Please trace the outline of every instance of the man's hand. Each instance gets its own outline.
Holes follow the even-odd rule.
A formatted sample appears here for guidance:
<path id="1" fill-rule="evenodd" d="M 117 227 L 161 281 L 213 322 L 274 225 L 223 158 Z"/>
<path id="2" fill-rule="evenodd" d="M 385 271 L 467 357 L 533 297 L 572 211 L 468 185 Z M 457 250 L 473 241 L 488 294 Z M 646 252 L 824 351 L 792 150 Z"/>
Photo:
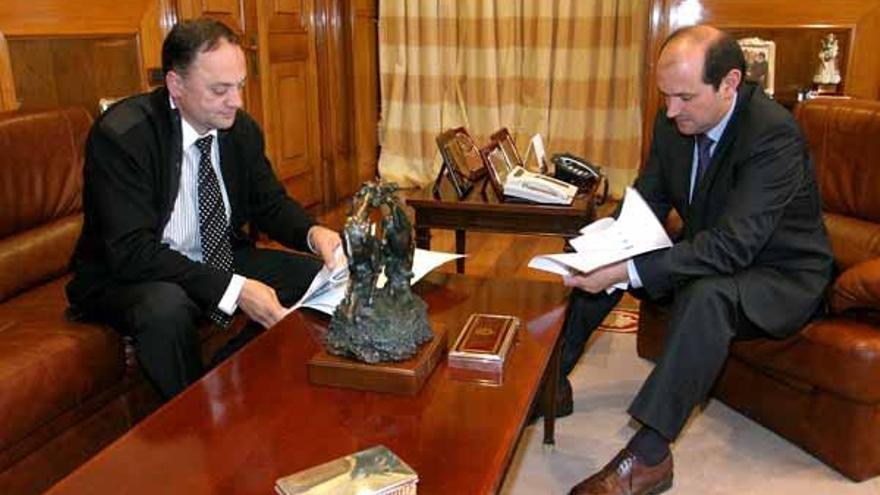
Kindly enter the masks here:
<path id="1" fill-rule="evenodd" d="M 252 320 L 256 321 L 264 327 L 269 328 L 282 319 L 285 313 L 285 310 L 278 300 L 275 290 L 271 287 L 259 281 L 246 278 L 239 296 L 238 305 Z"/>
<path id="2" fill-rule="evenodd" d="M 597 293 L 606 289 L 617 283 L 621 282 L 628 281 L 628 275 L 626 261 L 616 263 L 601 267 L 588 273 L 563 277 L 564 284 L 569 287 L 576 287 L 590 293 Z"/>
<path id="3" fill-rule="evenodd" d="M 325 264 L 331 269 L 335 268 L 337 261 L 335 254 L 336 250 L 341 244 L 341 239 L 338 233 L 325 227 L 319 225 L 315 225 L 310 228 L 307 235 L 309 243 L 322 258 Z"/>

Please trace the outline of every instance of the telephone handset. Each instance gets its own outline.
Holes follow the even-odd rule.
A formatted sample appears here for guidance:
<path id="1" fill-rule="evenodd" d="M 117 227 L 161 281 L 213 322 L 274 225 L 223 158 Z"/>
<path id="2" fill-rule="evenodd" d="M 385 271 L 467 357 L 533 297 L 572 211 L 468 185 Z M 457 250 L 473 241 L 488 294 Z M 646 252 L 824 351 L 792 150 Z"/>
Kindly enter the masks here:
<path id="1" fill-rule="evenodd" d="M 599 183 L 604 182 L 602 195 L 597 198 L 596 204 L 603 204 L 607 198 L 608 192 L 608 183 L 602 170 L 601 167 L 592 164 L 580 157 L 566 153 L 552 155 L 552 160 L 555 170 L 554 177 L 577 187 L 579 191 L 584 192 L 598 189 Z"/>
<path id="2" fill-rule="evenodd" d="M 503 195 L 543 203 L 567 205 L 571 204 L 577 192 L 577 188 L 570 184 L 541 174 L 528 171 L 520 166 L 516 166 L 508 173 L 503 185 Z"/>

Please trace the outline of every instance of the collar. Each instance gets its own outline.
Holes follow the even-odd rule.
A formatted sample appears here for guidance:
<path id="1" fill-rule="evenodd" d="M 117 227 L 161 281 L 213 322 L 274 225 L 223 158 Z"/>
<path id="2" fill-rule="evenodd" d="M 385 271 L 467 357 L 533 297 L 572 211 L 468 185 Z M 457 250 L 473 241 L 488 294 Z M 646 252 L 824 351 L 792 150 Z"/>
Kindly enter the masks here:
<path id="1" fill-rule="evenodd" d="M 736 107 L 738 97 L 738 93 L 734 93 L 734 98 L 728 111 L 718 124 L 705 133 L 707 136 L 713 140 L 713 144 L 717 144 L 720 140 L 733 114 Z"/>
<path id="2" fill-rule="evenodd" d="M 212 129 L 203 135 L 199 135 L 196 130 L 192 127 L 183 115 L 181 115 L 182 149 L 186 150 L 195 143 L 195 141 L 208 135 L 214 136 L 213 137 L 214 142 L 217 142 L 218 137 L 218 133 L 217 129 Z M 172 98 L 169 96 L 170 107 L 173 110 L 177 108 Z"/>

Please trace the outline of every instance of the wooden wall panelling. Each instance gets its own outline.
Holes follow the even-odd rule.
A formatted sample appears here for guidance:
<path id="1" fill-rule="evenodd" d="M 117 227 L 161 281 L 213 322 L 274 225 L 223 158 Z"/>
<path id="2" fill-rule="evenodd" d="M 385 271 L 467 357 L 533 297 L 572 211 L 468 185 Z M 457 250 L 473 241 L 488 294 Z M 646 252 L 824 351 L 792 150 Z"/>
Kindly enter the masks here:
<path id="1" fill-rule="evenodd" d="M 262 91 L 265 114 L 264 128 L 267 142 L 267 152 L 278 176 L 290 193 L 305 206 L 324 202 L 323 194 L 317 71 L 316 62 L 315 34 L 312 25 L 313 4 L 311 0 L 258 0 L 259 44 L 266 49 L 259 50 L 261 73 L 269 75 L 262 78 Z"/>
<path id="2" fill-rule="evenodd" d="M 161 67 L 161 41 L 176 21 L 175 0 L 82 0 L 72 3 L 68 0 L 29 0 L 25 1 L 4 1 L 0 7 L 0 31 L 4 32 L 8 40 L 23 38 L 73 38 L 128 37 L 137 40 L 138 57 L 127 62 L 136 66 L 140 73 L 140 89 L 147 89 L 147 68 Z"/>
<path id="3" fill-rule="evenodd" d="M 244 4 L 243 0 L 179 0 L 179 14 L 181 19 L 191 19 L 203 16 L 214 18 L 224 22 L 238 34 L 241 35 L 244 30 Z"/>
<path id="4" fill-rule="evenodd" d="M 317 0 L 316 5 L 316 34 L 318 54 L 318 69 L 321 111 L 323 160 L 325 164 L 325 198 L 332 203 L 357 191 L 363 182 L 375 178 L 377 166 L 378 81 L 377 30 L 377 0 Z"/>
<path id="5" fill-rule="evenodd" d="M 344 197 L 352 194 L 355 189 L 355 173 L 356 165 L 352 151 L 353 121 L 353 111 L 351 103 L 352 88 L 350 39 L 349 4 L 338 0 L 317 0 L 315 4 L 315 21 L 318 76 L 319 80 L 322 150 L 322 159 L 324 166 L 324 175 L 325 197 L 330 204 L 336 203 L 338 197 Z"/>
<path id="6" fill-rule="evenodd" d="M 23 109 L 31 109 L 73 105 L 83 106 L 93 116 L 97 116 L 99 99 L 105 97 L 122 97 L 138 93 L 144 88 L 141 67 L 138 63 L 138 44 L 135 36 L 113 35 L 94 38 L 24 38 L 9 40 L 12 70 L 15 77 L 16 90 Z"/>
<path id="7" fill-rule="evenodd" d="M 848 48 L 848 54 L 838 61 L 842 77 L 842 86 L 846 94 L 861 98 L 880 99 L 880 58 L 876 55 L 880 44 L 880 0 L 837 0 L 833 2 L 805 2 L 798 0 L 652 0 L 652 17 L 649 23 L 648 52 L 650 58 L 646 80 L 644 132 L 646 145 L 643 150 L 646 158 L 654 116 L 662 104 L 656 88 L 656 62 L 660 46 L 667 35 L 677 27 L 695 23 L 705 23 L 737 33 L 751 31 L 782 35 L 781 42 L 789 38 L 801 44 L 788 56 L 810 59 L 793 61 L 779 61 L 779 51 L 788 51 L 777 43 L 777 77 L 784 81 L 790 76 L 781 73 L 780 69 L 807 73 L 811 63 L 818 65 L 819 45 L 814 46 L 810 55 L 809 41 L 804 40 L 827 32 L 850 33 L 840 41 L 840 48 Z M 782 96 L 792 88 L 784 88 Z"/>
<path id="8" fill-rule="evenodd" d="M 0 111 L 9 111 L 18 109 L 19 105 L 18 99 L 16 93 L 9 51 L 8 47 L 4 34 L 0 31 Z"/>
<path id="9" fill-rule="evenodd" d="M 378 53 L 378 0 L 354 0 L 351 41 L 353 65 L 352 78 L 354 113 L 354 136 L 357 170 L 357 184 L 376 178 L 378 157 L 378 139 L 377 132 L 379 116 Z"/>

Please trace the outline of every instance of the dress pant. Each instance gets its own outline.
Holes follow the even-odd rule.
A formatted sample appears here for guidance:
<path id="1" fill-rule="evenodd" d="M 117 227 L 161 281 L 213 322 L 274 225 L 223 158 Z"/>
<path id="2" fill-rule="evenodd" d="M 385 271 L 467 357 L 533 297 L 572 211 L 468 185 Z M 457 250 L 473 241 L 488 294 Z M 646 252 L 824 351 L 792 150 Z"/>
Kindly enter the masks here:
<path id="1" fill-rule="evenodd" d="M 628 411 L 635 419 L 652 428 L 671 441 L 675 440 L 695 406 L 705 401 L 727 357 L 732 340 L 768 336 L 746 318 L 740 306 L 738 290 L 732 277 L 717 276 L 700 278 L 682 287 L 661 304 L 670 304 L 671 314 L 663 352 L 651 373 L 640 389 Z M 562 357 L 562 377 L 567 376 L 576 364 L 589 337 L 622 296 L 622 292 L 591 294 L 575 289 L 571 295 L 564 325 L 564 345 Z M 644 296 L 643 291 L 633 291 L 637 297 Z"/>
<path id="2" fill-rule="evenodd" d="M 121 333 L 134 338 L 137 358 L 146 375 L 166 399 L 172 397 L 200 378 L 205 370 L 201 357 L 201 346 L 198 326 L 208 322 L 204 312 L 211 308 L 200 308 L 179 285 L 170 282 L 153 281 L 141 283 L 112 286 L 88 301 L 87 305 L 79 308 L 87 318 L 107 323 Z M 274 288 L 282 305 L 290 306 L 304 293 L 314 276 L 321 268 L 322 262 L 316 258 L 283 251 L 246 247 L 233 252 L 235 272 L 245 277 L 258 280 Z M 264 330 L 258 323 L 251 321 L 216 354 L 210 364 L 211 368 L 242 347 Z"/>

